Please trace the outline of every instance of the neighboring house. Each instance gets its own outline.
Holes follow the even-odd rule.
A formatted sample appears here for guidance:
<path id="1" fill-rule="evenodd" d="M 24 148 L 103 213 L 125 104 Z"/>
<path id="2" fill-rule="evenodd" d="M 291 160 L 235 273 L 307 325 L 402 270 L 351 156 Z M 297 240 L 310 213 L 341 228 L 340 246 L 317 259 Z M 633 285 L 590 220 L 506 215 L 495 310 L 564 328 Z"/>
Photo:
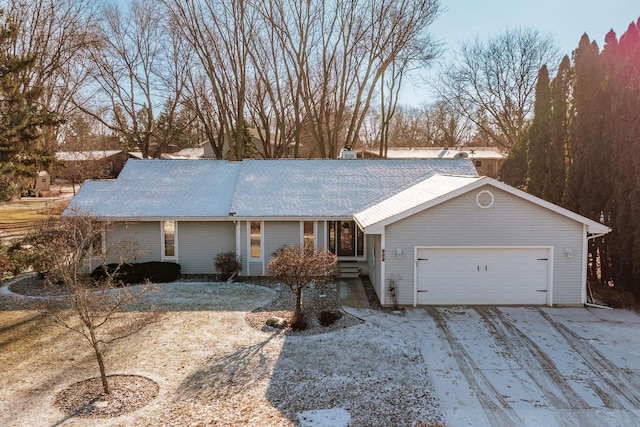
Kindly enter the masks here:
<path id="1" fill-rule="evenodd" d="M 95 150 L 91 151 L 77 151 L 57 152 L 56 157 L 58 161 L 58 165 L 53 172 L 53 176 L 57 179 L 64 179 L 75 182 L 81 182 L 86 179 L 116 178 L 124 166 L 129 157 L 127 153 L 122 150 Z"/>
<path id="2" fill-rule="evenodd" d="M 432 148 L 419 147 L 413 148 L 406 148 L 394 147 L 387 150 L 387 159 L 446 159 L 469 158 L 473 163 L 479 175 L 497 178 L 501 164 L 505 156 L 500 150 L 490 147 L 465 147 L 453 149 L 436 147 Z M 366 150 L 361 153 L 364 158 L 379 158 L 379 150 Z"/>
<path id="3" fill-rule="evenodd" d="M 265 146 L 260 136 L 259 130 L 249 126 L 248 131 L 251 136 L 251 140 L 253 143 L 257 152 L 261 158 L 264 157 L 265 150 Z M 218 159 L 211 143 L 208 139 L 199 144 L 200 148 L 203 149 L 203 158 L 208 159 Z M 231 139 L 231 135 L 227 134 L 224 138 L 222 152 L 222 158 L 226 160 L 229 156 L 229 153 L 232 148 Z"/>
<path id="4" fill-rule="evenodd" d="M 200 159 L 204 158 L 204 150 L 203 146 L 198 148 L 187 148 L 171 153 L 166 153 L 161 156 L 162 159 L 175 160 L 179 160 Z"/>
<path id="5" fill-rule="evenodd" d="M 587 239 L 611 231 L 605 226 L 486 177 L 478 177 L 470 159 L 451 160 L 247 160 L 240 162 L 205 160 L 164 160 L 129 161 L 117 180 L 86 182 L 65 212 L 83 211 L 115 222 L 115 228 L 104 237 L 107 244 L 131 239 L 145 253 L 142 259 L 180 262 L 184 273 L 203 274 L 214 273 L 213 258 L 222 251 L 234 251 L 241 256 L 244 276 L 266 275 L 269 259 L 281 246 L 310 244 L 336 253 L 341 263 L 351 262 L 361 267 L 361 272 L 370 276 L 382 305 L 455 304 L 494 304 L 577 305 L 586 302 Z"/>

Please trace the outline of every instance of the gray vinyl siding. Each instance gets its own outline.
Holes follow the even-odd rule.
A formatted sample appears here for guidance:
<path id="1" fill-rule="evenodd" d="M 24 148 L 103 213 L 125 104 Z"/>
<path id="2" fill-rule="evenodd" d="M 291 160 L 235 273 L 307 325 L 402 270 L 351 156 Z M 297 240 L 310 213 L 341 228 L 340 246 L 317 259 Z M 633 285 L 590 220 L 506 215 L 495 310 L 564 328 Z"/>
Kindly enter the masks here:
<path id="1" fill-rule="evenodd" d="M 248 238 L 248 221 L 244 221 L 240 223 L 240 244 L 241 250 L 240 250 L 243 263 L 243 267 L 242 276 L 259 276 L 263 275 L 263 265 L 262 261 L 258 260 L 253 260 L 250 258 Z"/>
<path id="2" fill-rule="evenodd" d="M 232 222 L 184 222 L 180 221 L 178 225 L 178 261 L 181 266 L 181 272 L 185 274 L 210 274 L 215 273 L 214 263 L 214 259 L 216 255 L 222 252 L 235 251 L 235 224 Z"/>
<path id="3" fill-rule="evenodd" d="M 155 220 L 150 222 L 120 222 L 116 223 L 106 231 L 107 251 L 110 260 L 114 261 L 118 258 L 117 254 L 123 251 L 131 251 L 136 254 L 135 262 L 157 261 L 161 261 L 161 232 L 160 223 Z"/>
<path id="4" fill-rule="evenodd" d="M 300 246 L 301 240 L 300 221 L 272 221 L 264 222 L 264 259 L 266 264 L 277 251 L 284 246 Z"/>
<path id="5" fill-rule="evenodd" d="M 366 235 L 365 238 L 367 241 L 366 245 L 367 249 L 366 257 L 367 257 L 368 274 L 379 300 L 381 300 L 381 292 L 382 292 L 380 263 L 381 247 L 381 235 Z"/>
<path id="6" fill-rule="evenodd" d="M 316 239 L 316 246 L 318 250 L 326 250 L 327 228 L 326 221 L 316 221 L 317 227 L 317 232 L 315 237 Z"/>
<path id="7" fill-rule="evenodd" d="M 386 250 L 385 278 L 395 277 L 399 283 L 399 304 L 413 304 L 414 292 L 414 247 L 419 246 L 550 246 L 554 247 L 553 272 L 553 304 L 581 304 L 582 290 L 582 262 L 583 228 L 582 224 L 493 187 L 486 186 L 387 226 L 385 230 Z M 494 205 L 486 210 L 476 206 L 476 195 L 483 190 L 489 190 L 494 196 Z M 403 248 L 403 258 L 395 258 L 396 248 Z M 565 254 L 565 248 L 572 248 L 573 258 L 568 258 Z"/>
<path id="8" fill-rule="evenodd" d="M 238 228 L 240 235 L 240 254 L 242 262 L 242 275 L 249 275 L 249 271 L 248 260 L 249 260 L 247 244 L 247 221 L 241 221 Z"/>

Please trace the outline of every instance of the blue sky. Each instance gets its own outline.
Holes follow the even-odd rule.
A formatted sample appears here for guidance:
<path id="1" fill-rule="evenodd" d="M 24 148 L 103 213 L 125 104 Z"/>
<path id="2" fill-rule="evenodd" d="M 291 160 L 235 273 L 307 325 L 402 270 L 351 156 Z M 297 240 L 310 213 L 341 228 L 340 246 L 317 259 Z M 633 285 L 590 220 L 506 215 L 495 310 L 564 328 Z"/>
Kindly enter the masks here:
<path id="1" fill-rule="evenodd" d="M 552 36 L 559 48 L 561 53 L 570 55 L 572 50 L 576 48 L 580 38 L 585 32 L 602 47 L 606 33 L 612 28 L 620 38 L 632 20 L 636 22 L 640 17 L 640 0 L 440 0 L 444 10 L 431 27 L 431 32 L 434 38 L 442 42 L 445 50 L 443 60 L 450 59 L 461 42 L 479 37 L 483 39 L 499 34 L 508 28 L 529 27 Z M 426 100 L 425 90 L 417 88 L 408 88 L 404 91 L 408 96 L 400 102 L 417 105 Z"/>

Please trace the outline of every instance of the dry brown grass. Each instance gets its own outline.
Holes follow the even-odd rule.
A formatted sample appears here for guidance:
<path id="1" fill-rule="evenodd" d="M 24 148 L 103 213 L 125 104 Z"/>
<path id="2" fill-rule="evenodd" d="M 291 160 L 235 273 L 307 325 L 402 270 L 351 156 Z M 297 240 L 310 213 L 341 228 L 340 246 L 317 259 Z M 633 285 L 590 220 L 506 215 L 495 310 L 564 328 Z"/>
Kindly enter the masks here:
<path id="1" fill-rule="evenodd" d="M 590 285 L 595 298 L 599 300 L 606 305 L 615 308 L 622 308 L 631 309 L 636 311 L 640 311 L 640 303 L 634 295 L 634 294 L 629 291 L 613 286 L 608 286 L 604 284 L 596 283 L 592 282 Z"/>
<path id="2" fill-rule="evenodd" d="M 21 199 L 6 203 L 0 203 L 0 240 L 5 243 L 21 238 L 34 229 L 37 224 L 50 216 L 59 216 L 69 203 L 70 199 Z"/>

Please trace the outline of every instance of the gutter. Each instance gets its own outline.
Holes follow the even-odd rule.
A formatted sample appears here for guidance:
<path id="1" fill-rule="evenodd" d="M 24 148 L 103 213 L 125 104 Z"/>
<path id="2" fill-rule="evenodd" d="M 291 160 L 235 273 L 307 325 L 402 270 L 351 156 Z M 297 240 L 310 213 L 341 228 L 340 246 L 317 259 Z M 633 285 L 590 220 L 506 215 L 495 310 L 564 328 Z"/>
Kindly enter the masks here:
<path id="1" fill-rule="evenodd" d="M 587 240 L 593 239 L 595 238 L 602 237 L 609 233 L 611 230 L 609 232 L 596 234 L 590 235 L 592 236 L 587 236 Z"/>

